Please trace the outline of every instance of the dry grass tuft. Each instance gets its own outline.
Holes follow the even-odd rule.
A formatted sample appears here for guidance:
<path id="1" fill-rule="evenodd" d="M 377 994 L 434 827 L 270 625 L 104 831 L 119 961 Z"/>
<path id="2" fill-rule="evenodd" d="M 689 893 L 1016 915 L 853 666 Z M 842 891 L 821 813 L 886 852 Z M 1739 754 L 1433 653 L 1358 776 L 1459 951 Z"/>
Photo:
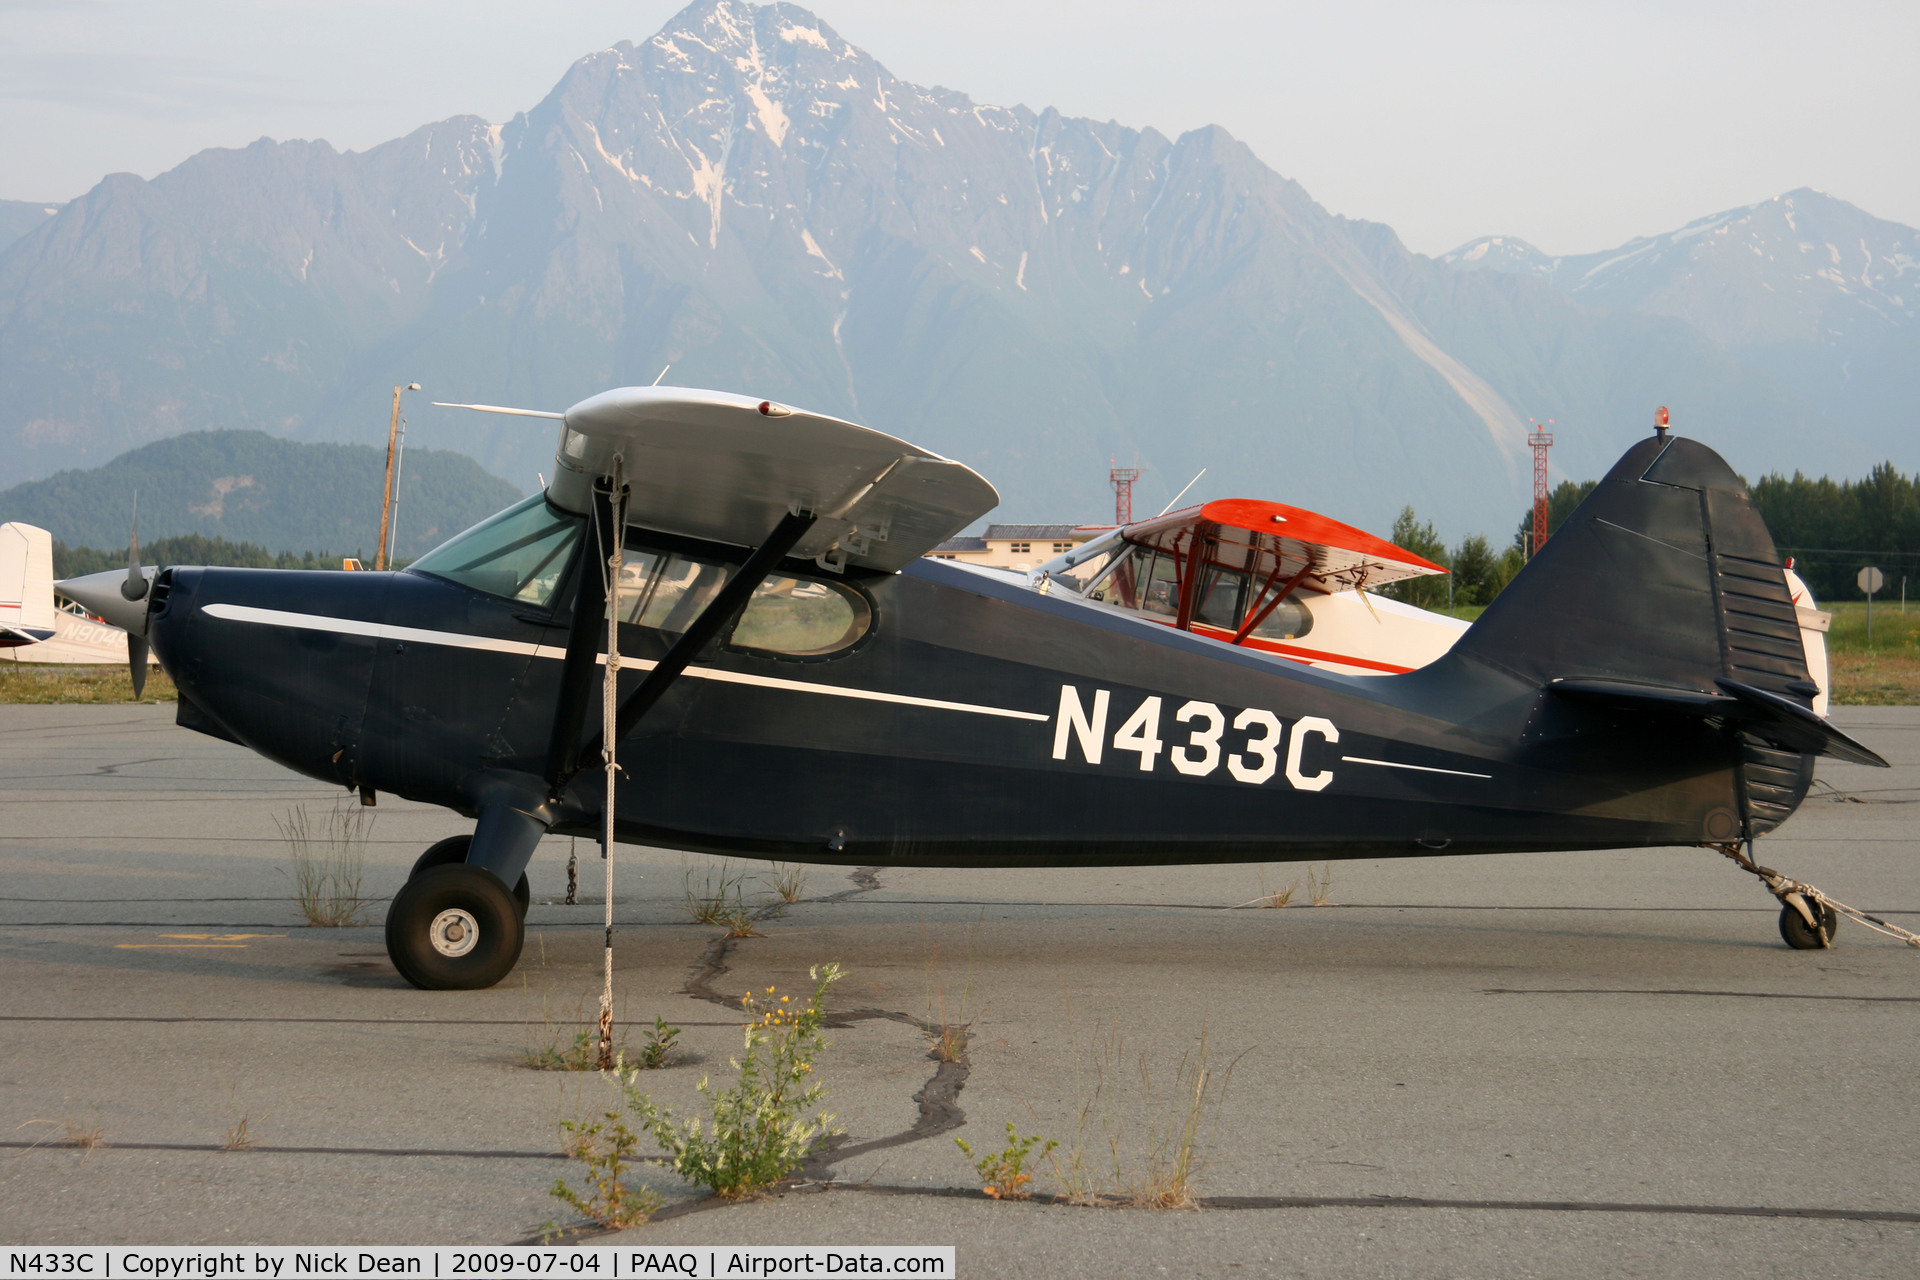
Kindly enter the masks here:
<path id="1" fill-rule="evenodd" d="M 1284 909 L 1291 906 L 1301 887 L 1298 877 L 1283 888 L 1270 889 L 1267 880 L 1267 868 L 1263 864 L 1260 869 L 1260 893 L 1256 898 L 1221 909 L 1226 910 L 1237 910 L 1252 907 L 1264 909 Z"/>
<path id="2" fill-rule="evenodd" d="M 1323 870 L 1317 873 L 1310 863 L 1307 869 L 1307 889 L 1310 906 L 1315 907 L 1335 906 L 1332 896 L 1332 878 L 1331 862 L 1328 862 Z"/>
<path id="3" fill-rule="evenodd" d="M 240 1151 L 249 1149 L 255 1145 L 255 1138 L 250 1129 L 249 1117 L 243 1114 L 225 1132 L 220 1148 L 225 1151 Z"/>
<path id="4" fill-rule="evenodd" d="M 773 863 L 771 876 L 762 877 L 762 882 L 782 903 L 790 905 L 799 901 L 804 894 L 806 881 L 806 868 L 791 864 Z"/>
<path id="5" fill-rule="evenodd" d="M 957 1013 L 950 1010 L 940 943 L 929 943 L 927 966 L 927 1013 L 919 1025 L 933 1040 L 929 1055 L 939 1062 L 966 1063 L 973 1016 L 969 1014 L 973 961 L 983 917 L 969 929 L 967 953 Z"/>
<path id="6" fill-rule="evenodd" d="M 104 1145 L 105 1126 L 100 1119 L 100 1106 L 96 1103 L 91 1106 L 83 1119 L 71 1113 L 59 1120 L 34 1119 L 23 1122 L 17 1129 L 32 1126 L 46 1126 L 57 1129 L 58 1137 L 50 1136 L 42 1141 L 55 1145 L 74 1148 L 88 1154 Z"/>
<path id="7" fill-rule="evenodd" d="M 284 822 L 276 817 L 275 824 L 288 845 L 293 866 L 292 875 L 298 908 L 312 927 L 339 927 L 360 924 L 359 915 L 372 900 L 361 893 L 365 850 L 374 814 L 356 803 L 336 803 L 325 815 L 315 820 L 303 805 L 290 809 Z"/>
<path id="8" fill-rule="evenodd" d="M 696 890 L 691 867 L 682 874 L 688 914 L 696 922 L 725 928 L 730 939 L 761 936 L 755 928 L 754 914 L 744 901 L 743 888 L 746 875 L 733 869 L 730 863 L 723 861 L 716 867 L 710 867 L 704 872 Z"/>
<path id="9" fill-rule="evenodd" d="M 1156 1209 L 1198 1209 L 1199 1188 L 1209 1164 L 1203 1148 L 1218 1128 L 1233 1071 L 1249 1049 L 1236 1056 L 1223 1071 L 1216 1070 L 1208 1027 L 1204 1015 L 1197 1043 L 1183 1056 L 1170 1081 L 1158 1074 L 1145 1054 L 1130 1050 L 1115 1023 L 1096 1023 L 1091 1046 L 1091 1085 L 1076 1035 L 1069 1001 L 1068 1024 L 1073 1046 L 1077 1112 L 1073 1130 L 1056 1154 L 1046 1154 L 1051 1177 L 1069 1204 Z"/>

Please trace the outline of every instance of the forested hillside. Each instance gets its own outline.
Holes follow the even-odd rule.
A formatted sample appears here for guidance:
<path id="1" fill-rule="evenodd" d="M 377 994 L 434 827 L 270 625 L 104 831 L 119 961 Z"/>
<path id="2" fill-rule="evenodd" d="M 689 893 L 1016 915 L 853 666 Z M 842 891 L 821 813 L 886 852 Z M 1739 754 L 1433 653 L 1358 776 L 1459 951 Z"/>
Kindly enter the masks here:
<path id="1" fill-rule="evenodd" d="M 1875 468 L 1865 480 L 1810 479 L 1797 471 L 1791 478 L 1772 473 L 1752 485 L 1753 498 L 1782 555 L 1794 558 L 1796 568 L 1820 601 L 1864 599 L 1855 581 L 1861 567 L 1879 567 L 1888 582 L 1880 597 L 1898 597 L 1902 576 L 1907 577 L 1910 596 L 1920 572 L 1920 476 L 1906 477 L 1890 461 Z"/>
<path id="2" fill-rule="evenodd" d="M 1791 478 L 1771 473 L 1750 485 L 1750 492 L 1783 560 L 1790 558 L 1819 601 L 1863 600 L 1856 578 L 1861 567 L 1879 567 L 1887 580 L 1881 598 L 1899 598 L 1903 576 L 1910 596 L 1920 588 L 1920 475 L 1906 477 L 1889 461 L 1875 468 L 1865 480 L 1810 479 L 1797 471 Z M 1533 530 L 1533 508 L 1523 510 L 1509 546 L 1497 549 L 1484 535 L 1470 535 L 1451 548 L 1410 506 L 1401 511 L 1388 540 L 1451 570 L 1452 581 L 1438 576 L 1405 580 L 1385 589 L 1386 594 L 1424 608 L 1485 605 L 1523 566 Z M 1599 482 L 1562 480 L 1549 499 L 1549 532 L 1556 531 Z"/>
<path id="3" fill-rule="evenodd" d="M 314 570 L 342 568 L 343 556 L 326 551 L 297 553 L 288 551 L 275 553 L 258 544 L 190 534 L 141 543 L 140 563 L 153 566 L 183 565 Z M 55 579 L 62 579 L 126 567 L 128 559 L 126 546 L 103 550 L 88 546 L 71 547 L 57 539 L 52 547 Z"/>
<path id="4" fill-rule="evenodd" d="M 386 460 L 384 447 L 299 443 L 252 431 L 212 431 L 172 437 L 129 452 L 98 468 L 62 472 L 0 492 L 0 519 L 42 526 L 70 547 L 126 547 L 137 493 L 142 542 L 189 534 L 256 545 L 267 553 L 335 551 L 345 556 L 364 551 L 370 564 L 378 539 Z M 519 491 L 463 454 L 414 448 L 405 452 L 397 492 L 395 552 L 401 558 L 413 557 L 518 499 Z"/>

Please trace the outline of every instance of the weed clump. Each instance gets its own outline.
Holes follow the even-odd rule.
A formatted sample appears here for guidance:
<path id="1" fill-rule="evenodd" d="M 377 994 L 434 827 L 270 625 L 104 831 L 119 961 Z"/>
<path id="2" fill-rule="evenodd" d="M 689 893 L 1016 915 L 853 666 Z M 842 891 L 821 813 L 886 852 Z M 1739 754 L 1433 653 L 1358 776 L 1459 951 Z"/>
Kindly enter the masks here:
<path id="1" fill-rule="evenodd" d="M 297 906 L 310 925 L 324 927 L 358 925 L 360 912 L 373 900 L 361 894 L 365 850 L 374 814 L 357 804 L 336 805 L 323 817 L 315 820 L 302 805 L 289 810 L 285 820 L 273 819 L 290 850 Z"/>
<path id="2" fill-rule="evenodd" d="M 1308 890 L 1310 905 L 1314 907 L 1323 907 L 1336 905 L 1332 897 L 1332 888 L 1333 878 L 1330 860 L 1322 871 L 1317 874 L 1310 863 L 1307 868 Z"/>
<path id="3" fill-rule="evenodd" d="M 568 1157 L 579 1160 L 586 1166 L 584 1189 L 577 1191 L 558 1178 L 549 1193 L 603 1228 L 618 1229 L 644 1222 L 663 1205 L 662 1197 L 650 1189 L 631 1190 L 622 1179 L 640 1139 L 615 1110 L 594 1121 L 562 1121 L 563 1145 Z"/>
<path id="4" fill-rule="evenodd" d="M 771 876 L 762 877 L 762 882 L 782 903 L 790 905 L 799 901 L 805 892 L 806 872 L 805 867 L 789 864 L 773 863 Z"/>
<path id="5" fill-rule="evenodd" d="M 32 1126 L 49 1126 L 58 1130 L 58 1137 L 43 1138 L 35 1147 L 51 1140 L 56 1145 L 71 1147 L 87 1153 L 104 1146 L 105 1125 L 100 1118 L 100 1105 L 96 1103 L 91 1105 L 85 1118 L 76 1117 L 70 1109 L 62 1120 L 33 1119 L 21 1123 L 16 1129 Z"/>
<path id="6" fill-rule="evenodd" d="M 1209 1163 L 1203 1150 L 1208 1129 L 1216 1129 L 1234 1068 L 1244 1052 L 1216 1072 L 1208 1029 L 1204 1018 L 1197 1044 L 1183 1055 L 1169 1082 L 1141 1052 L 1129 1050 L 1116 1024 L 1096 1024 L 1092 1045 L 1092 1082 L 1089 1090 L 1077 1038 L 1073 1044 L 1078 1115 L 1066 1140 L 1043 1149 L 1050 1176 L 1070 1204 L 1161 1209 L 1197 1209 L 1198 1189 Z"/>
<path id="7" fill-rule="evenodd" d="M 820 1139 L 838 1131 L 832 1114 L 817 1109 L 826 1088 L 816 1077 L 814 1063 L 825 1042 L 820 1034 L 827 991 L 845 975 L 837 964 L 827 964 L 808 971 L 816 986 L 811 998 L 799 1005 L 773 988 L 743 996 L 742 1005 L 752 1019 L 744 1027 L 744 1052 L 730 1063 L 741 1073 L 732 1088 L 716 1091 L 707 1077 L 696 1086 L 711 1111 L 706 1124 L 697 1115 L 677 1124 L 671 1112 L 636 1086 L 640 1067 L 623 1063 L 612 1073 L 631 1111 L 652 1135 L 680 1177 L 731 1200 L 752 1196 L 796 1169 Z"/>
<path id="8" fill-rule="evenodd" d="M 710 870 L 703 878 L 697 892 L 693 883 L 693 874 L 690 868 L 684 873 L 683 884 L 688 914 L 697 923 L 719 926 L 727 929 L 729 938 L 761 937 L 754 927 L 753 911 L 745 904 L 743 893 L 744 875 L 723 861 L 717 870 Z"/>
<path id="9" fill-rule="evenodd" d="M 964 1139 L 956 1138 L 956 1143 L 973 1164 L 983 1183 L 983 1194 L 996 1199 L 1027 1199 L 1033 1194 L 1028 1188 L 1034 1178 L 1025 1168 L 1034 1147 L 1043 1141 L 1039 1135 L 1019 1136 L 1013 1121 L 1007 1123 L 1008 1145 L 1001 1150 L 976 1158 L 973 1149 Z M 1045 1158 L 1061 1144 L 1055 1140 L 1046 1140 L 1038 1158 Z"/>

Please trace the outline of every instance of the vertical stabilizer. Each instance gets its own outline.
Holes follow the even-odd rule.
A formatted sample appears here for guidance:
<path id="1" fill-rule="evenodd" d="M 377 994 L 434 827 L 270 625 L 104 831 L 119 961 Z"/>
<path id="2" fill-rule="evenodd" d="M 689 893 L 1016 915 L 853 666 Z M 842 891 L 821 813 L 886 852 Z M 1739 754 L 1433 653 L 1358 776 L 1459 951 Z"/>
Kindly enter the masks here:
<path id="1" fill-rule="evenodd" d="M 0 523 L 0 645 L 15 646 L 43 641 L 55 635 L 55 615 L 51 535 L 46 530 L 20 523 Z"/>

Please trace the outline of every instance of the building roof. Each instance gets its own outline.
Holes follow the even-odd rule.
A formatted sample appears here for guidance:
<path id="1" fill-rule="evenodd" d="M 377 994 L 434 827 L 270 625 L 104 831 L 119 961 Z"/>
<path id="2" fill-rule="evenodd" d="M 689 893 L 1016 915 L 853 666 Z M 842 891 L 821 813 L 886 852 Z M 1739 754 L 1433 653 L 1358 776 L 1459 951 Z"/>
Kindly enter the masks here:
<path id="1" fill-rule="evenodd" d="M 984 538 L 999 540 L 1009 539 L 1020 540 L 1070 540 L 1078 526 L 1070 524 L 993 524 L 986 528 Z"/>
<path id="2" fill-rule="evenodd" d="M 961 536 L 947 539 L 933 548 L 930 554 L 961 552 L 983 552 L 987 550 L 985 538 Z"/>

